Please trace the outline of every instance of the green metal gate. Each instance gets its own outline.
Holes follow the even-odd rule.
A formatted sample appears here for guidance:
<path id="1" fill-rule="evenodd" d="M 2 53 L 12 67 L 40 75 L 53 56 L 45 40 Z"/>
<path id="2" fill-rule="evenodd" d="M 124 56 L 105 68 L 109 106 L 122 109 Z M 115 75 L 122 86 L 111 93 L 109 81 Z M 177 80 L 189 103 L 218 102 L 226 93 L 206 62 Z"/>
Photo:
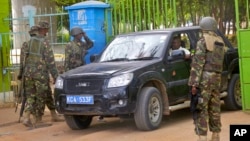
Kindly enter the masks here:
<path id="1" fill-rule="evenodd" d="M 0 17 L 4 20 L 1 20 L 0 29 L 0 81 L 1 85 L 0 86 L 0 107 L 8 105 L 13 104 L 18 90 L 18 86 L 17 75 L 19 70 L 20 62 L 20 50 L 22 45 L 24 41 L 28 41 L 30 37 L 29 38 L 28 29 L 36 23 L 41 20 L 46 20 L 50 23 L 51 27 L 48 34 L 48 38 L 53 49 L 57 65 L 60 69 L 63 62 L 64 48 L 65 44 L 69 41 L 69 35 L 68 31 L 64 28 L 63 21 L 68 17 L 68 13 L 63 12 L 57 13 L 53 13 L 49 11 L 44 10 L 40 12 L 37 9 L 37 14 L 33 15 L 29 15 L 28 17 L 8 18 L 10 14 L 8 9 L 7 14 Z M 19 29 L 18 31 L 15 31 L 15 27 Z M 3 5 L 8 5 L 8 3 L 4 3 Z M 31 10 L 29 13 L 33 13 Z M 5 29 L 3 32 L 1 29 Z M 11 26 L 12 32 L 10 29 Z M 2 0 L 0 3 L 1 4 Z M 44 12 L 46 13 L 41 13 Z"/>
<path id="2" fill-rule="evenodd" d="M 4 92 L 10 90 L 10 79 L 8 71 L 5 68 L 9 66 L 10 64 L 8 63 L 9 57 L 9 51 L 11 46 L 10 42 L 11 36 L 7 36 L 0 34 L 0 107 L 2 107 L 3 103 L 10 103 L 11 101 L 11 95 Z M 2 4 L 2 8 L 0 10 L 0 18 L 3 19 L 4 17 L 8 16 L 10 11 L 9 0 L 1 0 L 0 3 L 1 6 Z M 9 32 L 9 22 L 5 22 L 2 20 L 0 22 L 0 33 L 7 32 Z"/>
<path id="3" fill-rule="evenodd" d="M 244 0 L 240 1 L 236 0 L 235 1 L 236 16 L 237 38 L 239 53 L 240 75 L 241 84 L 242 102 L 243 110 L 250 110 L 250 78 L 248 72 L 249 74 L 250 66 L 250 39 L 249 41 L 250 33 L 250 29 L 249 8 L 249 0 Z"/>
<path id="4" fill-rule="evenodd" d="M 177 25 L 176 9 L 176 5 L 175 0 L 106 0 L 111 6 L 112 19 L 113 27 L 113 35 L 116 35 L 122 33 L 145 30 L 160 29 L 169 27 L 173 27 Z"/>
<path id="5" fill-rule="evenodd" d="M 67 26 L 63 25 L 65 19 L 68 19 L 68 13 L 64 12 L 56 13 L 51 10 L 43 10 L 43 14 L 41 10 L 37 10 L 37 15 L 32 11 L 28 11 L 28 17 L 8 18 L 10 13 L 8 9 L 4 9 L 7 13 L 1 17 L 4 24 L 0 24 L 0 27 L 5 26 L 6 31 L 0 31 L 0 44 L 1 42 L 0 51 L 1 56 L 0 59 L 0 83 L 2 84 L 0 88 L 0 106 L 2 98 L 6 103 L 6 96 L 10 97 L 8 101 L 13 101 L 13 92 L 17 85 L 16 80 L 16 76 L 19 68 L 20 60 L 19 62 L 20 53 L 20 49 L 23 42 L 28 40 L 29 38 L 28 32 L 29 28 L 40 20 L 46 20 L 50 22 L 51 26 L 48 37 L 52 46 L 54 50 L 55 56 L 56 61 L 63 62 L 64 48 L 65 44 L 69 41 L 69 37 L 68 30 L 64 30 Z M 111 5 L 110 12 L 111 12 L 112 30 L 112 36 L 107 38 L 107 43 L 116 35 L 123 33 L 145 30 L 160 29 L 171 27 L 175 27 L 177 23 L 175 0 L 107 0 L 105 1 Z M 15 32 L 9 30 L 9 26 L 24 26 L 21 31 Z M 5 0 L 4 3 L 1 0 L 0 4 L 4 5 L 8 5 L 9 0 Z M 19 43 L 15 41 L 19 39 Z M 63 9 L 60 11 L 64 11 Z M 59 66 L 63 64 L 59 64 Z"/>

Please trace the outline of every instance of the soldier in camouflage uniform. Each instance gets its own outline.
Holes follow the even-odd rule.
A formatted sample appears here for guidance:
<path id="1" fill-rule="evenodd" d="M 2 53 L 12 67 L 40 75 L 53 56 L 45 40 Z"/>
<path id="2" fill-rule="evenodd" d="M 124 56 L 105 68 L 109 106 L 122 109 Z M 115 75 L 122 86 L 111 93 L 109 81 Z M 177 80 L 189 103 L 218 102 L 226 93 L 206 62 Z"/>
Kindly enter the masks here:
<path id="1" fill-rule="evenodd" d="M 64 119 L 60 118 L 56 113 L 55 109 L 56 109 L 53 96 L 52 95 L 52 91 L 50 85 L 50 81 L 47 82 L 48 90 L 46 94 L 47 96 L 45 102 L 46 105 L 50 111 L 51 115 L 51 120 L 55 122 L 62 121 L 64 121 Z M 38 25 L 40 29 L 40 34 L 43 34 L 40 36 L 43 36 L 45 40 L 47 40 L 46 36 L 48 32 L 49 28 L 49 23 L 46 21 L 39 21 Z M 42 117 L 40 116 L 38 116 L 37 119 L 37 121 L 42 121 Z M 47 73 L 47 79 L 50 80 L 50 75 L 48 70 Z M 55 83 L 55 80 L 54 81 Z"/>
<path id="2" fill-rule="evenodd" d="M 88 49 L 89 49 L 93 46 L 93 42 L 91 41 L 83 30 L 82 28 L 78 27 L 75 27 L 70 30 L 71 37 L 72 35 L 74 39 L 66 45 L 65 52 L 65 56 L 64 71 L 67 71 L 77 67 L 81 66 L 85 64 L 84 58 L 86 54 Z M 82 37 L 84 38 L 85 42 L 82 41 Z"/>
<path id="3" fill-rule="evenodd" d="M 20 58 L 20 63 L 21 61 L 20 66 L 19 73 L 17 77 L 18 80 L 21 80 L 23 76 L 25 66 L 24 61 L 27 58 L 28 54 L 28 48 L 29 44 L 28 43 L 30 42 L 25 42 L 22 44 Z M 31 127 L 33 126 L 30 119 L 30 111 L 28 111 L 24 113 L 24 117 L 23 124 L 26 126 Z M 31 38 L 32 38 L 38 35 L 38 31 L 39 27 L 37 26 L 32 26 L 30 29 L 29 34 Z M 26 99 L 28 95 L 29 96 L 31 96 L 27 94 L 27 91 L 24 96 L 25 96 Z M 26 89 L 24 88 L 19 88 L 22 89 Z M 24 80 L 25 82 L 25 79 Z"/>
<path id="4" fill-rule="evenodd" d="M 26 56 L 25 54 L 25 50 L 28 50 L 24 48 L 27 47 L 28 47 L 28 43 L 26 42 L 24 42 L 21 48 L 20 61 L 21 62 L 20 65 L 19 73 L 17 77 L 18 80 L 21 80 L 22 79 L 23 71 L 24 65 L 23 67 L 24 63 L 23 65 L 24 59 Z M 32 26 L 30 29 L 29 33 L 30 37 L 34 37 L 34 36 L 38 35 L 38 26 Z"/>
<path id="5" fill-rule="evenodd" d="M 38 125 L 42 123 L 37 119 L 41 119 L 44 113 L 45 103 L 46 97 L 47 99 L 49 77 L 48 76 L 48 70 L 52 76 L 54 81 L 55 81 L 58 75 L 57 69 L 55 64 L 53 51 L 49 44 L 48 40 L 46 40 L 44 35 L 46 34 L 47 30 L 43 26 L 39 25 L 38 30 L 39 34 L 36 36 L 31 38 L 28 42 L 24 48 L 25 49 L 24 51 L 26 55 L 25 66 L 23 76 L 25 80 L 25 90 L 27 99 L 24 112 L 24 117 L 23 124 L 26 126 L 30 127 Z M 32 114 L 34 118 L 34 120 L 33 124 L 31 123 L 30 116 Z"/>
<path id="6" fill-rule="evenodd" d="M 191 70 L 188 85 L 191 86 L 191 92 L 193 95 L 197 94 L 198 87 L 201 91 L 201 98 L 197 106 L 199 110 L 197 119 L 194 121 L 196 128 L 195 130 L 197 135 L 199 135 L 199 141 L 206 141 L 207 137 L 208 125 L 212 135 L 212 141 L 219 141 L 219 134 L 221 130 L 220 104 L 220 94 L 219 96 L 220 91 L 221 73 L 223 68 L 224 50 L 224 44 L 222 39 L 214 32 L 217 28 L 217 22 L 211 17 L 204 17 L 200 22 L 200 26 L 202 30 L 203 34 L 202 38 L 198 41 L 195 53 L 192 59 Z"/>

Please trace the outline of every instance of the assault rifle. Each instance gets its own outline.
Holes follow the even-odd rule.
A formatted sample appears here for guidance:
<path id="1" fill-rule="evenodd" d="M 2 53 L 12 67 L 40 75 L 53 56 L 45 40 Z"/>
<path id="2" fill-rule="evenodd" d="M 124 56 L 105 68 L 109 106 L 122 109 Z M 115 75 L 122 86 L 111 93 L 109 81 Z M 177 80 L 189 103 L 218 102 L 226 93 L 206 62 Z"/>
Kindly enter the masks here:
<path id="1" fill-rule="evenodd" d="M 19 116 L 19 123 L 20 121 L 20 120 L 23 115 L 24 110 L 26 101 L 25 87 L 25 83 L 23 79 L 25 78 L 23 76 L 22 78 L 22 83 L 21 81 L 22 89 L 22 93 L 21 91 L 22 96 L 21 94 L 22 99 L 20 111 Z"/>
<path id="2" fill-rule="evenodd" d="M 15 108 L 15 114 L 17 112 L 18 106 L 21 102 L 21 95 L 22 87 L 22 83 L 19 83 L 18 81 L 18 91 L 16 95 L 15 93 L 15 98 L 16 102 L 15 105 L 16 103 Z"/>
<path id="3" fill-rule="evenodd" d="M 20 120 L 23 115 L 24 110 L 26 101 L 25 85 L 24 77 L 23 72 L 22 70 L 21 74 L 22 72 L 21 77 L 21 86 L 18 92 L 18 99 L 16 107 L 15 112 L 17 111 L 18 103 L 18 102 L 21 96 L 21 106 L 19 115 L 19 119 L 18 122 L 20 122 Z M 22 63 L 23 68 L 22 69 L 24 70 L 26 62 L 26 59 L 28 55 L 28 53 L 25 53 L 24 59 Z"/>
<path id="4" fill-rule="evenodd" d="M 195 125 L 195 129 L 198 134 L 199 134 L 198 128 L 197 125 L 198 113 L 199 113 L 201 109 L 197 108 L 197 105 L 204 102 L 203 101 L 203 100 L 201 96 L 201 92 L 199 88 L 197 88 L 197 92 L 194 96 L 191 92 L 190 90 L 191 99 L 190 106 L 190 111 L 192 112 L 193 116 L 193 120 Z"/>

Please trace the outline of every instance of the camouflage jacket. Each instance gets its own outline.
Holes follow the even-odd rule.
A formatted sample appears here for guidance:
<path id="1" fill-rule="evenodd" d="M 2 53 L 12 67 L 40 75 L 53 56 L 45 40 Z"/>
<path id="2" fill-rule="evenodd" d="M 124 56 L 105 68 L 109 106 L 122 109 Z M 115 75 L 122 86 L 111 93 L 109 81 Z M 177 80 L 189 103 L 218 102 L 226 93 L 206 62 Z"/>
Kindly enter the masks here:
<path id="1" fill-rule="evenodd" d="M 197 46 L 195 52 L 195 53 L 192 59 L 190 75 L 188 84 L 189 86 L 193 86 L 200 87 L 201 83 L 204 83 L 208 80 L 204 80 L 206 76 L 209 81 L 213 75 L 215 77 L 211 79 L 213 79 L 220 80 L 221 79 L 216 77 L 220 77 L 220 72 L 222 71 L 224 55 L 224 50 L 222 45 L 222 50 L 218 50 L 217 48 L 219 47 L 216 47 L 216 49 L 208 49 L 207 45 L 213 45 L 213 48 L 215 45 L 214 41 L 220 40 L 219 41 L 221 42 L 222 40 L 214 35 L 215 34 L 210 34 L 211 38 L 213 41 L 213 43 L 212 44 L 207 42 L 207 44 L 205 38 L 203 37 L 197 42 Z M 213 82 L 217 83 L 216 81 Z M 220 83 L 219 80 L 218 83 Z M 204 73 L 207 72 L 209 73 Z"/>
<path id="2" fill-rule="evenodd" d="M 88 49 L 89 49 L 93 46 L 93 42 L 86 36 L 84 38 L 86 42 L 80 41 L 75 39 L 68 43 L 65 48 L 65 58 L 64 67 L 64 71 L 67 71 L 77 67 L 81 66 L 85 64 L 85 62 L 84 58 L 86 54 Z"/>
<path id="3" fill-rule="evenodd" d="M 22 45 L 22 46 L 20 50 L 20 63 L 19 74 L 18 75 L 22 77 L 23 75 L 24 67 L 25 65 L 24 62 L 25 64 L 24 60 L 26 57 L 25 49 L 26 51 L 28 47 L 28 43 L 26 42 L 25 41 Z"/>
<path id="4" fill-rule="evenodd" d="M 41 35 L 37 35 L 39 36 L 33 37 L 27 42 L 28 43 L 23 44 L 23 49 L 22 54 L 26 54 L 25 64 L 25 68 L 23 65 L 22 68 L 24 68 L 24 76 L 36 79 L 45 80 L 49 79 L 49 73 L 51 74 L 54 79 L 56 79 L 58 75 L 58 73 L 55 62 L 54 55 L 53 51 L 50 45 L 49 46 L 49 41 L 43 36 Z M 20 57 L 23 58 L 20 60 L 24 61 L 24 57 Z"/>

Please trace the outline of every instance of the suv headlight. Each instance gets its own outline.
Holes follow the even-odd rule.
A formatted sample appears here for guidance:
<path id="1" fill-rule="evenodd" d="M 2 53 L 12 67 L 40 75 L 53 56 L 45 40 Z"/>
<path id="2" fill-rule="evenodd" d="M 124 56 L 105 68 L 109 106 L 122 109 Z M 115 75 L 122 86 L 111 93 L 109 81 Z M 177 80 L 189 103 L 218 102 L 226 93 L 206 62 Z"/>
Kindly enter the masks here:
<path id="1" fill-rule="evenodd" d="M 132 81 L 133 77 L 133 73 L 125 73 L 127 74 L 123 74 L 118 76 L 113 77 L 109 80 L 107 88 L 108 86 L 108 88 L 117 87 L 125 86 L 127 85 Z"/>
<path id="2" fill-rule="evenodd" d="M 63 81 L 62 77 L 58 76 L 56 80 L 55 87 L 55 88 L 59 89 L 63 89 Z"/>

